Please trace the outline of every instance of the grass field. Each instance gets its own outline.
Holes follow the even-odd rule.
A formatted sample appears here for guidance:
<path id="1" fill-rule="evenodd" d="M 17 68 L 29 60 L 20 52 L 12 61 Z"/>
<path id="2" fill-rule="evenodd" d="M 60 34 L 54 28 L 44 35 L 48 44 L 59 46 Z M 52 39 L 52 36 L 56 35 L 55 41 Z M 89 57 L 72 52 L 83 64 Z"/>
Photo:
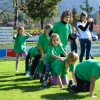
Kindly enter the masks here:
<path id="1" fill-rule="evenodd" d="M 17 74 L 15 71 L 15 61 L 8 61 L 10 60 L 5 61 L 1 60 L 0 63 L 0 100 L 91 100 L 91 98 L 89 96 L 89 92 L 85 93 L 78 93 L 78 94 L 71 91 L 69 92 L 67 89 L 69 87 L 65 86 L 66 90 L 60 90 L 59 86 L 58 85 L 56 86 L 49 86 L 45 88 L 40 89 L 42 86 L 39 81 L 38 79 L 30 80 L 29 81 L 29 77 L 25 76 L 25 72 L 24 61 L 20 61 L 19 70 L 19 71 Z M 97 80 L 95 89 L 94 94 L 99 97 L 95 99 L 97 100 L 100 100 L 100 79 L 98 80 Z M 68 77 L 71 78 L 71 74 L 69 72 Z M 100 59 L 100 57 L 95 57 L 95 59 Z"/>

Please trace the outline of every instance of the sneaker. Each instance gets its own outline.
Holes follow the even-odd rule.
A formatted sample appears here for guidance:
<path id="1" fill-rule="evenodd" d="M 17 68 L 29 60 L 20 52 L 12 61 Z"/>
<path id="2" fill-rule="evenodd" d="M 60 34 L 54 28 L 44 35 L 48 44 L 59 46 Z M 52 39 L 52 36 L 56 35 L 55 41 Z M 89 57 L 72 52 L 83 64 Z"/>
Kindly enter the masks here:
<path id="1" fill-rule="evenodd" d="M 47 81 L 44 81 L 43 84 L 43 86 L 47 86 Z"/>
<path id="2" fill-rule="evenodd" d="M 30 79 L 32 80 L 33 79 L 33 75 L 30 75 Z"/>
<path id="3" fill-rule="evenodd" d="M 68 89 L 72 90 L 71 89 L 73 84 L 73 80 L 70 80 L 68 85 Z"/>
<path id="4" fill-rule="evenodd" d="M 91 59 L 93 59 L 95 58 L 91 56 Z"/>
<path id="5" fill-rule="evenodd" d="M 18 72 L 18 70 L 15 71 Z"/>
<path id="6" fill-rule="evenodd" d="M 41 75 L 40 82 L 44 82 L 44 77 L 42 76 Z"/>
<path id="7" fill-rule="evenodd" d="M 30 72 L 28 70 L 26 73 L 26 76 L 29 76 L 30 74 Z"/>

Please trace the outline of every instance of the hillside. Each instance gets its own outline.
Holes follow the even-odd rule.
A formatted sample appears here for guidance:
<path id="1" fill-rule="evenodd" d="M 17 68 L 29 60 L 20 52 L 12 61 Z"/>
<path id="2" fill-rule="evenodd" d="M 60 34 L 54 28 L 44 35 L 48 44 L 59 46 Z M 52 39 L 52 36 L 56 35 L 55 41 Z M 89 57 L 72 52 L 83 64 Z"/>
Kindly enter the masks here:
<path id="1" fill-rule="evenodd" d="M 83 5 L 84 7 L 84 5 L 83 1 L 86 1 L 84 0 L 61 0 L 63 1 L 59 3 L 58 6 L 60 10 L 60 14 L 66 9 L 72 9 L 73 7 L 77 8 L 77 12 L 80 13 L 83 11 L 80 9 L 80 5 Z M 12 10 L 13 10 L 13 5 L 11 1 L 12 0 L 0 0 L 0 8 L 7 10 L 7 9 Z M 99 11 L 100 4 L 100 0 L 89 0 L 89 2 L 90 6 L 95 8 L 95 10 L 91 13 L 95 13 L 98 9 Z M 2 1 L 3 1 L 3 2 L 2 3 Z"/>
<path id="2" fill-rule="evenodd" d="M 76 8 L 78 13 L 81 13 L 83 11 L 80 9 L 80 5 L 83 5 L 84 8 L 85 6 L 83 2 L 86 0 L 62 0 L 61 4 L 60 2 L 58 6 L 60 9 L 60 14 L 66 9 L 71 9 L 71 11 L 74 6 Z M 91 13 L 94 14 L 98 9 L 99 11 L 100 4 L 100 0 L 88 0 L 89 2 L 89 4 L 92 8 L 93 6 L 95 10 Z"/>

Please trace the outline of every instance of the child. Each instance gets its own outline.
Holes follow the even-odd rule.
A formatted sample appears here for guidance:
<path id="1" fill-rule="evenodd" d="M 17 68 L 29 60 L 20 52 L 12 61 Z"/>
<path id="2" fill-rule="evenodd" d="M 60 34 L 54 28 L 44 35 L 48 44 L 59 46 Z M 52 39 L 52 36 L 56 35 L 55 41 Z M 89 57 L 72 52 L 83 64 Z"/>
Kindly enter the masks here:
<path id="1" fill-rule="evenodd" d="M 34 61 L 33 59 L 32 64 L 32 69 L 30 77 L 30 79 L 33 79 L 33 76 L 38 63 L 40 59 L 44 57 L 44 56 L 47 51 L 48 46 L 50 41 L 49 33 L 52 27 L 52 25 L 51 24 L 47 24 L 44 29 L 44 34 L 41 34 L 39 37 L 39 38 L 35 51 Z"/>
<path id="2" fill-rule="evenodd" d="M 28 67 L 28 66 L 32 61 L 32 57 L 34 57 L 35 49 L 35 47 L 31 47 L 28 51 L 28 55 L 26 57 L 26 75 L 27 77 L 30 73 Z"/>
<path id="3" fill-rule="evenodd" d="M 77 44 L 73 41 L 72 40 L 70 44 L 71 50 L 71 52 L 75 51 L 73 52 L 77 53 Z M 76 32 L 76 28 L 74 26 L 72 29 L 73 33 L 72 31 L 72 35 L 75 39 L 79 40 L 80 38 L 79 34 Z"/>
<path id="4" fill-rule="evenodd" d="M 25 32 L 23 25 L 22 27 L 21 25 L 18 29 L 18 31 L 17 36 L 14 36 L 15 41 L 14 44 L 14 52 L 16 52 L 16 72 L 18 72 L 18 66 L 20 59 L 20 54 L 22 53 L 26 59 L 27 52 L 26 51 L 26 41 L 29 37 L 33 37 L 33 36 Z"/>
<path id="5" fill-rule="evenodd" d="M 49 76 L 50 66 L 51 63 L 57 59 L 59 59 L 61 61 L 65 60 L 61 57 L 60 56 L 61 52 L 66 58 L 67 54 L 64 50 L 60 41 L 60 38 L 58 34 L 52 34 L 50 38 L 50 44 L 48 48 L 47 52 L 44 58 L 44 62 L 46 66 L 46 70 L 44 76 L 44 86 L 47 85 L 47 80 Z"/>
<path id="6" fill-rule="evenodd" d="M 80 44 L 81 50 L 79 59 L 81 63 L 83 61 L 83 57 L 85 53 L 86 50 L 86 60 L 90 58 L 91 46 L 92 42 L 91 41 L 92 39 L 91 32 L 93 29 L 93 24 L 94 20 L 91 18 L 90 17 L 87 22 L 87 18 L 87 14 L 84 12 L 82 12 L 80 16 L 80 19 L 78 23 L 77 21 L 77 27 L 79 31 L 81 39 L 80 40 Z"/>
<path id="7" fill-rule="evenodd" d="M 51 70 L 53 70 L 53 71 L 56 75 L 58 82 L 58 83 L 60 87 L 60 89 L 64 89 L 61 79 L 61 77 L 65 77 L 64 76 L 66 77 L 67 72 L 70 71 L 72 72 L 72 76 L 75 84 L 76 82 L 76 80 L 74 74 L 74 68 L 75 70 L 74 65 L 75 64 L 79 57 L 78 56 L 75 52 L 72 52 L 68 54 L 67 59 L 63 60 L 65 61 L 55 60 L 51 65 Z M 54 81 L 55 81 L 55 80 L 54 79 Z"/>
<path id="8" fill-rule="evenodd" d="M 69 21 L 72 21 L 72 12 L 69 10 L 67 10 L 63 12 L 61 16 L 61 21 L 58 22 L 54 24 L 53 28 L 52 29 L 49 34 L 50 35 L 53 33 L 55 33 L 59 35 L 61 42 L 63 45 L 64 50 L 67 51 L 68 38 L 69 39 L 73 41 L 76 42 L 77 45 L 78 40 L 77 42 L 77 38 L 76 40 L 75 38 L 71 36 L 72 30 L 72 28 L 70 24 L 69 25 Z M 62 54 L 61 56 L 63 56 Z"/>
<path id="9" fill-rule="evenodd" d="M 94 98 L 97 96 L 94 96 L 93 90 L 94 92 L 95 84 L 96 80 L 100 78 L 100 60 L 96 60 L 90 59 L 91 60 L 87 60 L 85 61 L 80 63 L 76 66 L 75 73 L 77 84 L 77 85 L 70 84 L 69 87 L 71 89 L 76 92 L 86 92 L 90 91 L 90 97 Z"/>

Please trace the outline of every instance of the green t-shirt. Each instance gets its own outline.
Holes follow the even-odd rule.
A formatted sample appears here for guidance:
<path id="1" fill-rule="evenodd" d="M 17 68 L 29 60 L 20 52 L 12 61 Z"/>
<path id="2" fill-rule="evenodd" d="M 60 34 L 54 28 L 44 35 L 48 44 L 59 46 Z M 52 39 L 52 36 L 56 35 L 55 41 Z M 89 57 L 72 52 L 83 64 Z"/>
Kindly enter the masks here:
<path id="1" fill-rule="evenodd" d="M 66 76 L 67 73 L 68 75 L 68 72 L 74 72 L 75 70 L 75 68 L 73 64 L 72 63 L 69 67 L 69 71 L 66 71 L 66 69 L 65 64 L 66 58 L 63 62 L 57 59 L 56 61 L 55 59 L 55 61 L 51 63 L 51 71 L 52 69 L 55 74 L 54 76 L 58 74 L 59 76 L 60 74 L 62 78 Z"/>
<path id="2" fill-rule="evenodd" d="M 45 54 L 47 51 L 50 40 L 50 37 L 45 35 L 46 34 L 41 34 L 39 37 L 39 38 L 35 51 L 35 55 L 40 54 L 40 51 L 38 46 L 41 45 L 44 52 Z"/>
<path id="3" fill-rule="evenodd" d="M 18 36 L 15 38 L 14 47 L 14 52 L 19 53 L 25 52 L 24 51 L 26 48 L 26 40 L 27 40 L 29 36 L 28 35 L 24 35 L 22 36 Z"/>
<path id="4" fill-rule="evenodd" d="M 59 22 L 55 23 L 52 29 L 52 31 L 60 36 L 61 42 L 63 44 L 63 48 L 66 50 L 67 50 L 68 38 L 69 34 L 73 33 L 72 32 L 72 28 L 70 24 L 69 23 L 65 24 L 62 23 L 62 22 Z"/>
<path id="5" fill-rule="evenodd" d="M 35 49 L 35 47 L 31 47 L 28 51 L 28 52 L 30 55 L 30 57 L 34 57 Z"/>
<path id="6" fill-rule="evenodd" d="M 54 61 L 56 59 L 51 57 L 53 56 L 50 55 L 55 55 L 60 57 L 61 52 L 63 54 L 64 54 L 64 50 L 62 46 L 60 45 L 59 45 L 56 47 L 55 47 L 51 45 L 49 45 L 46 55 L 44 59 L 45 59 L 45 62 L 46 64 Z"/>
<path id="7" fill-rule="evenodd" d="M 78 64 L 76 67 L 75 72 L 77 77 L 82 80 L 90 81 L 93 75 L 97 80 L 100 76 L 100 61 L 98 60 L 87 60 L 83 62 Z"/>

